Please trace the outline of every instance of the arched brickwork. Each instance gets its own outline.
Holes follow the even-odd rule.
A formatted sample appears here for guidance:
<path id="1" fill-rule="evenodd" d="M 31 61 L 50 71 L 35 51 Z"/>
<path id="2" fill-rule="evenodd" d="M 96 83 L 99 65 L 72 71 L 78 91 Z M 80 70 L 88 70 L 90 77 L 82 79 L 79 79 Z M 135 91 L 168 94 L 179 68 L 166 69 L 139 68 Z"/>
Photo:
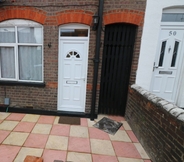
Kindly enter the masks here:
<path id="1" fill-rule="evenodd" d="M 0 22 L 5 20 L 14 19 L 25 19 L 30 20 L 43 24 L 45 23 L 46 16 L 46 12 L 43 11 L 35 8 L 29 7 L 24 7 L 10 6 L 12 7 L 4 8 L 0 8 Z"/>
<path id="2" fill-rule="evenodd" d="M 92 21 L 92 19 L 93 13 L 91 12 L 86 11 L 82 10 L 66 10 L 66 11 L 58 13 L 56 16 L 58 25 L 60 25 L 70 23 L 79 23 L 89 25 L 91 25 Z"/>
<path id="3" fill-rule="evenodd" d="M 120 23 L 125 22 L 123 23 L 128 23 L 140 26 L 144 25 L 143 24 L 144 16 L 144 12 L 132 10 L 112 10 L 114 11 L 110 11 L 106 13 L 104 13 L 103 21 L 104 25 L 106 25 L 116 23 Z"/>

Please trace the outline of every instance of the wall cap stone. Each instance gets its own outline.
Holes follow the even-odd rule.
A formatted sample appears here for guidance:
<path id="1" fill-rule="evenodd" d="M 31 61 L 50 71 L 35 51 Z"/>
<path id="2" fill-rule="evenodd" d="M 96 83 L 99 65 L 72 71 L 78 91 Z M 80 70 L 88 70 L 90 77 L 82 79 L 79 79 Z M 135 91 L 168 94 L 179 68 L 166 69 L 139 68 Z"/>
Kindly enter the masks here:
<path id="1" fill-rule="evenodd" d="M 132 84 L 134 85 L 131 85 L 132 90 L 133 89 L 143 96 L 150 101 L 158 106 L 162 107 L 163 109 L 179 120 L 184 122 L 184 110 L 181 108 L 180 108 L 174 104 L 164 99 L 157 96 L 146 90 L 140 86 L 136 84 Z"/>

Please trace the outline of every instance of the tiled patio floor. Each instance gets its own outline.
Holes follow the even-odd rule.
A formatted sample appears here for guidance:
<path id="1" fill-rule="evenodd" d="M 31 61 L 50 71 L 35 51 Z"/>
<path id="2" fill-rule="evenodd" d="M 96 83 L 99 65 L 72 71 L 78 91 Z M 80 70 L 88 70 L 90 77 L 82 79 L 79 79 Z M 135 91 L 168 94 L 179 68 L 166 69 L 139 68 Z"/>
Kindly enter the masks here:
<path id="1" fill-rule="evenodd" d="M 31 155 L 41 157 L 44 159 L 44 162 L 52 162 L 55 160 L 69 161 L 76 162 L 151 162 L 149 158 L 139 142 L 138 141 L 128 124 L 123 117 L 113 116 L 107 116 L 112 119 L 123 123 L 123 125 L 118 131 L 115 135 L 111 135 L 104 132 L 98 129 L 93 127 L 96 121 L 100 120 L 104 116 L 100 114 L 97 120 L 93 121 L 89 121 L 91 119 L 81 118 L 81 125 L 70 125 L 58 124 L 59 117 L 54 116 L 34 115 L 28 114 L 6 113 L 0 112 L 0 162 L 23 162 L 26 156 Z"/>

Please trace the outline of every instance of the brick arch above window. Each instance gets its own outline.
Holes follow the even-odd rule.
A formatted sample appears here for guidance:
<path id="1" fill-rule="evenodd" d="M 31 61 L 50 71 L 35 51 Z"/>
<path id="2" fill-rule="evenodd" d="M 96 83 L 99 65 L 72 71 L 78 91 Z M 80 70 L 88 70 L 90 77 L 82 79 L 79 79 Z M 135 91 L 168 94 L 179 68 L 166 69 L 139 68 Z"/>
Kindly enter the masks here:
<path id="1" fill-rule="evenodd" d="M 88 11 L 80 10 L 68 10 L 64 11 L 59 13 L 58 12 L 56 16 L 58 25 L 60 25 L 70 23 L 79 23 L 89 25 L 93 24 L 92 23 L 92 17 L 94 13 Z"/>
<path id="2" fill-rule="evenodd" d="M 0 22 L 5 20 L 14 19 L 24 19 L 31 20 L 37 22 L 41 24 L 44 24 L 46 19 L 46 12 L 43 11 L 35 8 L 29 7 L 23 7 L 11 6 L 13 7 L 4 8 L 0 9 Z"/>
<path id="3" fill-rule="evenodd" d="M 143 24 L 144 16 L 144 12 L 140 11 L 132 10 L 114 10 L 112 11 L 111 11 L 104 13 L 103 21 L 105 26 L 106 25 L 116 23 L 128 23 L 140 26 L 144 25 Z"/>

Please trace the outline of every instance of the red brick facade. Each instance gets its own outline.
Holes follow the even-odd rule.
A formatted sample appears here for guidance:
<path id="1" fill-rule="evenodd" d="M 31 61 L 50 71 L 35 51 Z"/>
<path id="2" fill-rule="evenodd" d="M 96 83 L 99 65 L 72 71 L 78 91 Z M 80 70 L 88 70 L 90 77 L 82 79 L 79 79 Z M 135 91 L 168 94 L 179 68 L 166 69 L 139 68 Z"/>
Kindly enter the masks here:
<path id="1" fill-rule="evenodd" d="M 23 107 L 32 106 L 36 109 L 57 110 L 57 98 L 58 76 L 58 30 L 60 25 L 71 23 L 78 23 L 82 24 L 89 25 L 91 30 L 89 43 L 88 64 L 87 88 L 86 99 L 86 113 L 90 113 L 92 91 L 93 71 L 93 60 L 95 53 L 96 31 L 92 31 L 92 22 L 93 16 L 98 10 L 98 0 L 93 0 L 83 1 L 79 0 L 65 1 L 67 0 L 55 1 L 44 0 L 39 1 L 21 0 L 16 0 L 13 4 L 10 0 L 6 0 L 5 2 L 0 4 L 0 23 L 6 20 L 15 19 L 25 19 L 34 21 L 39 23 L 43 25 L 44 35 L 44 49 L 43 53 L 44 59 L 44 79 L 45 87 L 41 87 L 17 85 L 0 85 L 0 104 L 3 104 L 4 102 L 5 95 L 11 99 L 11 107 Z M 135 47 L 133 57 L 131 73 L 130 78 L 130 84 L 134 83 L 138 60 L 139 54 L 143 23 L 146 0 L 117 0 L 113 1 L 109 0 L 104 0 L 103 29 L 105 25 L 117 23 L 128 23 L 133 24 L 138 26 L 138 29 L 135 43 Z M 97 97 L 99 96 L 101 64 L 103 47 L 101 46 L 98 83 L 97 92 Z M 51 48 L 47 47 L 49 42 L 53 43 L 52 44 Z M 103 41 L 104 34 L 102 31 L 102 39 L 101 41 L 103 46 Z M 97 104 L 96 109 L 98 106 L 98 97 L 97 100 Z"/>

